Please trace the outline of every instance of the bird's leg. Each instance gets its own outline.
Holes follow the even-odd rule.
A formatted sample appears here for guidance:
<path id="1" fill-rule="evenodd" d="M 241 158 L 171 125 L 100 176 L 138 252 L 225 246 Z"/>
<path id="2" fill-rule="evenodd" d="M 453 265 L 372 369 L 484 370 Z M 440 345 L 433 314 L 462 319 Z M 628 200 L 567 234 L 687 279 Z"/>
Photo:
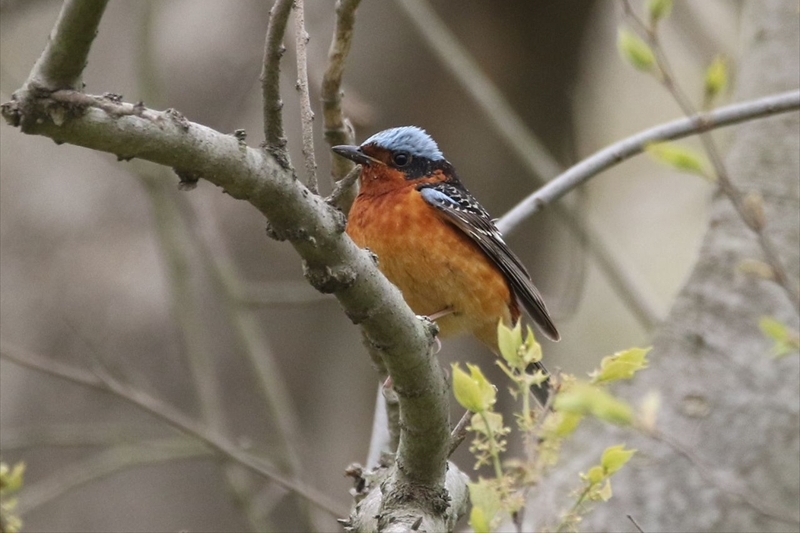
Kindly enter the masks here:
<path id="1" fill-rule="evenodd" d="M 451 307 L 447 307 L 426 317 L 432 322 L 444 316 L 446 316 L 454 312 Z M 436 348 L 434 354 L 438 354 L 441 349 L 441 342 L 438 335 L 434 335 L 434 340 L 436 344 Z"/>
<path id="2" fill-rule="evenodd" d="M 454 312 L 451 307 L 446 307 L 446 308 L 430 315 L 428 317 L 429 320 L 434 321 L 440 318 L 448 315 Z"/>

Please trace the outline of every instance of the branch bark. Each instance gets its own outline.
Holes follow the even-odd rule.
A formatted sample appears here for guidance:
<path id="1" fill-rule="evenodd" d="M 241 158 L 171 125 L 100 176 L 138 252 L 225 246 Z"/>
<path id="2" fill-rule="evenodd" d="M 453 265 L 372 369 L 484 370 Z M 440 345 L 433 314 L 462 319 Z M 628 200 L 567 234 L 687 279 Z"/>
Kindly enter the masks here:
<path id="1" fill-rule="evenodd" d="M 275 239 L 290 242 L 302 259 L 305 277 L 319 291 L 336 295 L 352 321 L 361 326 L 370 350 L 379 354 L 391 376 L 401 404 L 401 435 L 395 462 L 386 480 L 392 491 L 377 494 L 382 522 L 410 529 L 421 517 L 428 530 L 442 530 L 452 526 L 466 505 L 466 487 L 463 476 L 448 477 L 455 485 L 449 493 L 445 488 L 449 434 L 447 383 L 432 350 L 432 323 L 418 319 L 403 300 L 401 293 L 378 271 L 370 254 L 358 248 L 344 233 L 345 221 L 343 214 L 302 185 L 280 153 L 282 130 L 268 119 L 280 116 L 279 99 L 268 99 L 265 91 L 266 151 L 249 148 L 240 137 L 226 135 L 192 122 L 172 108 L 161 113 L 138 104 L 122 103 L 118 96 L 95 97 L 72 90 L 19 91 L 1 108 L 4 118 L 27 134 L 44 135 L 60 143 L 68 143 L 117 155 L 120 160 L 140 158 L 173 168 L 184 184 L 193 184 L 203 177 L 235 198 L 248 201 L 268 218 L 268 234 Z M 280 56 L 282 30 L 267 36 L 267 59 Z M 206 442 L 247 465 L 250 460 L 210 439 Z M 67 31 L 75 20 L 60 16 L 54 31 Z M 265 76 L 264 83 L 271 89 L 278 87 L 273 76 Z M 265 66 L 265 72 L 276 72 Z"/>

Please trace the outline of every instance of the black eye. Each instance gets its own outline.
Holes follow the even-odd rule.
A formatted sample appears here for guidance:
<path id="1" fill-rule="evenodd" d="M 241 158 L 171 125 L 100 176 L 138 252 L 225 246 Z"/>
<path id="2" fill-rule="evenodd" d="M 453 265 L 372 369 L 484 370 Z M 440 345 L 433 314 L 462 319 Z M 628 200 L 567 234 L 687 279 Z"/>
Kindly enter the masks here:
<path id="1" fill-rule="evenodd" d="M 406 152 L 395 152 L 392 156 L 392 160 L 394 164 L 398 167 L 404 167 L 408 165 L 411 160 L 411 156 Z"/>

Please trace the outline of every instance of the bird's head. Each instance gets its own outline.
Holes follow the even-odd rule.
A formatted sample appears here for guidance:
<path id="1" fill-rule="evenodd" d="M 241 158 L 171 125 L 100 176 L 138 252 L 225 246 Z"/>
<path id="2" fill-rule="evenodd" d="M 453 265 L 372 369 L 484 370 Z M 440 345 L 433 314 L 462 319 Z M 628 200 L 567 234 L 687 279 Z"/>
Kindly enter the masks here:
<path id="1" fill-rule="evenodd" d="M 405 126 L 384 130 L 373 135 L 359 146 L 345 145 L 336 146 L 332 148 L 335 153 L 362 165 L 362 172 L 360 181 L 361 192 L 378 194 L 407 185 L 411 182 L 417 183 L 421 181 L 440 181 L 447 178 L 452 173 L 452 169 L 435 142 L 423 129 L 415 126 Z"/>

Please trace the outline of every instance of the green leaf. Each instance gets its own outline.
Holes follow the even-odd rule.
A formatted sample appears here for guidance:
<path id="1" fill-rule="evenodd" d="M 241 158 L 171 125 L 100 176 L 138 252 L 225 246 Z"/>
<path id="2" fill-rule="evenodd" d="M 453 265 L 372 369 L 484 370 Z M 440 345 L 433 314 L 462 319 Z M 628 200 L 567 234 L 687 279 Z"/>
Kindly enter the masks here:
<path id="1" fill-rule="evenodd" d="M 586 474 L 582 476 L 587 482 L 593 485 L 601 482 L 606 476 L 606 475 L 602 467 L 598 465 L 595 465 L 589 469 L 589 470 Z"/>
<path id="2" fill-rule="evenodd" d="M 599 386 L 581 382 L 576 382 L 568 390 L 559 392 L 554 401 L 554 410 L 582 415 L 589 414 L 606 421 L 619 425 L 629 425 L 633 418 L 633 410 L 628 404 L 616 398 Z"/>
<path id="3" fill-rule="evenodd" d="M 470 429 L 487 436 L 489 435 L 489 429 L 495 436 L 502 435 L 507 431 L 504 426 L 502 414 L 491 411 L 481 414 L 476 414 L 471 417 L 470 422 L 471 424 Z"/>
<path id="4" fill-rule="evenodd" d="M 530 326 L 527 326 L 527 334 L 522 349 L 522 358 L 526 367 L 531 363 L 541 361 L 542 357 L 542 351 L 541 346 L 536 339 L 533 331 Z"/>
<path id="5" fill-rule="evenodd" d="M 704 88 L 705 100 L 707 104 L 709 103 L 721 93 L 727 85 L 728 81 L 728 71 L 727 60 L 725 56 L 720 54 L 713 59 L 706 71 L 704 81 Z"/>
<path id="6" fill-rule="evenodd" d="M 475 532 L 490 532 L 500 510 L 501 506 L 501 500 L 499 492 L 496 486 L 489 481 L 481 478 L 478 482 L 468 483 L 468 486 L 472 508 L 470 515 L 469 523 Z"/>
<path id="7" fill-rule="evenodd" d="M 513 368 L 521 369 L 525 366 L 520 355 L 520 349 L 523 344 L 521 328 L 521 321 L 518 322 L 513 329 L 506 326 L 501 319 L 498 323 L 498 346 L 502 356 L 508 363 Z"/>
<path id="8" fill-rule="evenodd" d="M 478 366 L 468 363 L 467 366 L 470 371 L 469 375 L 461 369 L 457 363 L 452 365 L 453 373 L 453 391 L 456 398 L 460 405 L 471 412 L 480 413 L 489 410 L 494 404 L 496 400 L 496 389 L 485 377 Z"/>
<path id="9" fill-rule="evenodd" d="M 655 66 L 655 57 L 650 47 L 640 38 L 636 34 L 625 28 L 619 28 L 618 35 L 617 45 L 622 58 L 632 65 L 635 69 L 646 71 L 652 71 Z"/>
<path id="10" fill-rule="evenodd" d="M 605 485 L 596 492 L 597 498 L 603 501 L 608 501 L 612 496 L 612 492 L 610 480 L 606 480 Z"/>
<path id="11" fill-rule="evenodd" d="M 579 424 L 583 417 L 583 415 L 578 413 L 560 412 L 555 414 L 558 419 L 553 431 L 554 434 L 559 437 L 563 437 L 573 433 Z"/>
<path id="12" fill-rule="evenodd" d="M 708 170 L 708 165 L 705 158 L 700 153 L 677 144 L 669 142 L 659 142 L 650 144 L 645 147 L 645 151 L 658 161 L 679 171 L 697 175 L 705 178 L 714 181 L 712 174 Z"/>
<path id="13" fill-rule="evenodd" d="M 651 348 L 632 348 L 604 357 L 601 361 L 601 366 L 599 370 L 591 373 L 592 383 L 600 383 L 632 378 L 637 371 L 647 368 L 648 364 L 646 357 Z"/>
<path id="14" fill-rule="evenodd" d="M 669 16 L 672 8 L 672 0 L 649 0 L 647 5 L 648 11 L 650 17 L 651 25 L 653 25 L 658 21 Z"/>
<path id="15" fill-rule="evenodd" d="M 767 316 L 762 316 L 759 321 L 759 327 L 764 335 L 775 342 L 771 350 L 771 355 L 776 358 L 782 357 L 796 351 L 800 350 L 800 334 L 796 331 L 794 331 L 784 324 L 773 317 Z"/>
<path id="16" fill-rule="evenodd" d="M 616 472 L 629 461 L 636 451 L 635 449 L 630 449 L 626 450 L 623 444 L 609 447 L 604 450 L 601 459 L 601 464 L 603 469 L 609 476 Z"/>

